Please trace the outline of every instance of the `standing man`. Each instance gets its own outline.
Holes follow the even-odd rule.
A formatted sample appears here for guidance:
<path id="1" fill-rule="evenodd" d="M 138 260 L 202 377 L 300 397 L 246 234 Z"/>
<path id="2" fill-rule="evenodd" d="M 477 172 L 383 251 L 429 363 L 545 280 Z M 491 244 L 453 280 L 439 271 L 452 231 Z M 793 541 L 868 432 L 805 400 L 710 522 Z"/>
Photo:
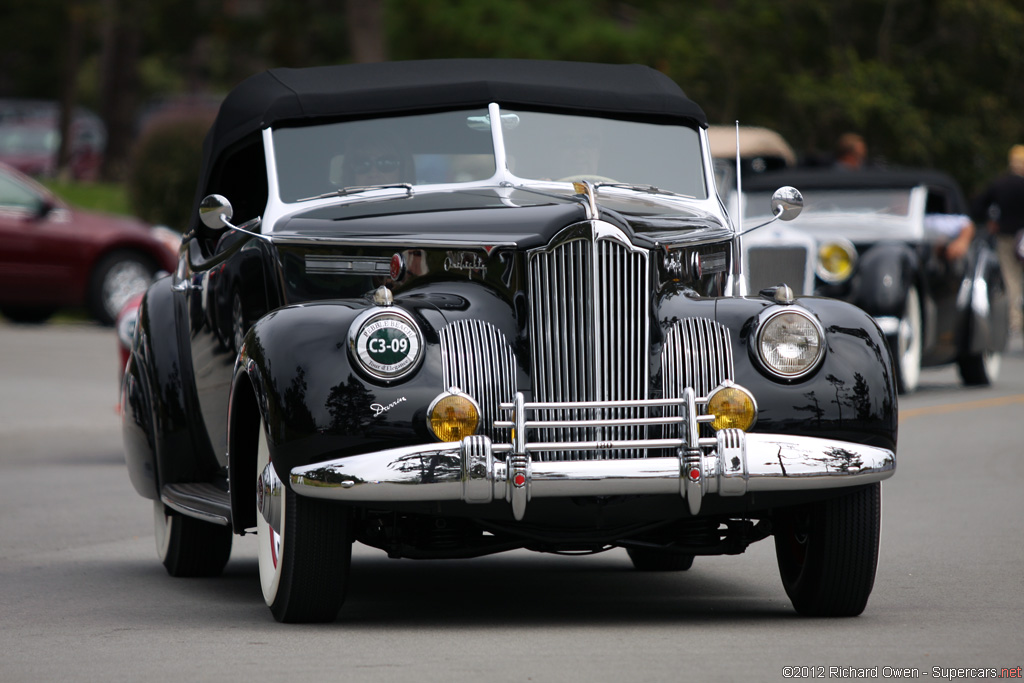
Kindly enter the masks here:
<path id="1" fill-rule="evenodd" d="M 1024 144 L 1013 145 L 1009 152 L 1009 167 L 1007 172 L 995 179 L 975 201 L 974 211 L 977 216 L 986 219 L 989 231 L 996 235 L 999 259 L 1007 287 L 1007 292 L 1010 303 L 1010 331 L 1022 331 L 1022 299 L 1024 295 L 1022 284 L 1022 264 L 1016 251 L 1016 238 L 1019 232 L 1024 230 Z"/>

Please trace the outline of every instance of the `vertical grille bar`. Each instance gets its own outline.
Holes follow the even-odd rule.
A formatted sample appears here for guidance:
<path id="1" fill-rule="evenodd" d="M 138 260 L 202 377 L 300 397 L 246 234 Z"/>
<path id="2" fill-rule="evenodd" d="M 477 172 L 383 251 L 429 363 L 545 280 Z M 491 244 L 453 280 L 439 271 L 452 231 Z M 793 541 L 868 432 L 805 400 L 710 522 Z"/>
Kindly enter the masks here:
<path id="1" fill-rule="evenodd" d="M 480 432 L 495 440 L 509 441 L 511 437 L 509 429 L 494 429 L 493 422 L 500 417 L 499 403 L 513 401 L 516 391 L 514 354 L 501 331 L 485 321 L 467 319 L 453 322 L 440 330 L 439 336 L 445 388 L 456 387 L 476 400 L 480 409 Z"/>
<path id="2" fill-rule="evenodd" d="M 692 387 L 698 397 L 704 397 L 725 380 L 734 379 L 734 364 L 729 329 L 714 321 L 704 318 L 689 318 L 677 322 L 668 329 L 662 357 L 662 370 L 664 394 L 666 398 L 681 398 L 685 387 Z"/>
<path id="3" fill-rule="evenodd" d="M 649 266 L 647 252 L 632 248 L 615 238 L 575 238 L 530 256 L 531 343 L 535 399 L 544 402 L 611 400 L 642 400 L 648 397 L 648 371 Z M 550 441 L 613 440 L 646 436 L 645 428 L 634 426 L 591 428 L 544 428 L 536 438 Z M 544 420 L 605 418 L 632 419 L 646 416 L 646 409 L 636 408 L 545 410 Z M 565 460 L 645 457 L 643 450 L 633 450 L 553 452 L 534 457 Z"/>

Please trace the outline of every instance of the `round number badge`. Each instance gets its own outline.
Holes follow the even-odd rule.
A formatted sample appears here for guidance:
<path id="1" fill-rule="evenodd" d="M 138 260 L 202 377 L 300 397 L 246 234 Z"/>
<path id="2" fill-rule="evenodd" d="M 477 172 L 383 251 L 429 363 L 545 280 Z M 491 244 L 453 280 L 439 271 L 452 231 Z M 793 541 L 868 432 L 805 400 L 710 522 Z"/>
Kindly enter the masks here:
<path id="1" fill-rule="evenodd" d="M 410 323 L 396 316 L 377 317 L 361 327 L 356 338 L 355 348 L 360 360 L 366 369 L 373 374 L 383 378 L 393 378 L 410 369 L 419 357 L 420 343 L 418 332 Z"/>

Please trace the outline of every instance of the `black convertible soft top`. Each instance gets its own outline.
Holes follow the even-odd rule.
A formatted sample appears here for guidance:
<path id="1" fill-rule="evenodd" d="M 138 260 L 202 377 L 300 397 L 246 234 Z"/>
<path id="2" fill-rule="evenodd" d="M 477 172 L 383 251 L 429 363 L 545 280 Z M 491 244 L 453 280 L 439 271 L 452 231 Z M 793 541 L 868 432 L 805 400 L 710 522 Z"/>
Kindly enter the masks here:
<path id="1" fill-rule="evenodd" d="M 302 69 L 272 69 L 253 76 L 236 86 L 225 98 L 207 142 L 206 163 L 217 156 L 221 150 L 255 130 L 286 121 L 302 122 L 332 117 L 357 116 L 482 106 L 494 101 L 504 105 L 551 111 L 573 111 L 650 120 L 684 120 L 706 127 L 706 115 L 669 77 L 647 66 L 530 60 L 457 59 L 389 62 L 315 67 Z"/>

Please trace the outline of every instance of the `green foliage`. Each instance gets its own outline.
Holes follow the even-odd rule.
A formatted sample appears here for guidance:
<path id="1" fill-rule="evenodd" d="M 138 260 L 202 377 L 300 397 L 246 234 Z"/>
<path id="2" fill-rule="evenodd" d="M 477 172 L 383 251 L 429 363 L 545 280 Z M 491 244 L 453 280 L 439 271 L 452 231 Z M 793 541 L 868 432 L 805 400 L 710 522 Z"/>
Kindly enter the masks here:
<path id="1" fill-rule="evenodd" d="M 49 178 L 43 180 L 44 184 L 57 195 L 69 203 L 77 207 L 114 214 L 128 215 L 132 213 L 124 185 L 116 183 L 84 183 L 71 181 L 67 182 Z"/>
<path id="2" fill-rule="evenodd" d="M 1024 140 L 1024 1 L 1008 0 L 664 0 L 379 0 L 383 5 L 389 59 L 476 57 L 537 58 L 648 64 L 671 76 L 704 108 L 713 122 L 770 126 L 780 132 L 804 155 L 828 155 L 837 136 L 850 129 L 865 134 L 873 157 L 891 164 L 925 164 L 951 172 L 972 192 L 1005 166 L 1008 147 Z M 193 92 L 223 92 L 257 71 L 274 66 L 298 67 L 352 61 L 348 6 L 375 0 L 269 0 L 228 4 L 206 0 L 148 0 L 136 30 L 142 38 L 137 73 L 137 103 L 145 103 L 154 96 Z M 110 8 L 125 7 L 136 0 L 8 0 L 0 8 L 0 96 L 59 97 L 64 39 L 73 17 L 84 16 L 88 26 L 77 71 L 79 103 L 98 107 L 104 75 L 103 49 Z"/>
<path id="3" fill-rule="evenodd" d="M 189 223 L 195 191 L 197 187 L 202 157 L 202 142 L 211 122 L 207 116 L 181 116 L 156 121 L 141 136 L 134 153 L 128 180 L 128 194 L 133 212 L 146 221 L 184 231 Z"/>

